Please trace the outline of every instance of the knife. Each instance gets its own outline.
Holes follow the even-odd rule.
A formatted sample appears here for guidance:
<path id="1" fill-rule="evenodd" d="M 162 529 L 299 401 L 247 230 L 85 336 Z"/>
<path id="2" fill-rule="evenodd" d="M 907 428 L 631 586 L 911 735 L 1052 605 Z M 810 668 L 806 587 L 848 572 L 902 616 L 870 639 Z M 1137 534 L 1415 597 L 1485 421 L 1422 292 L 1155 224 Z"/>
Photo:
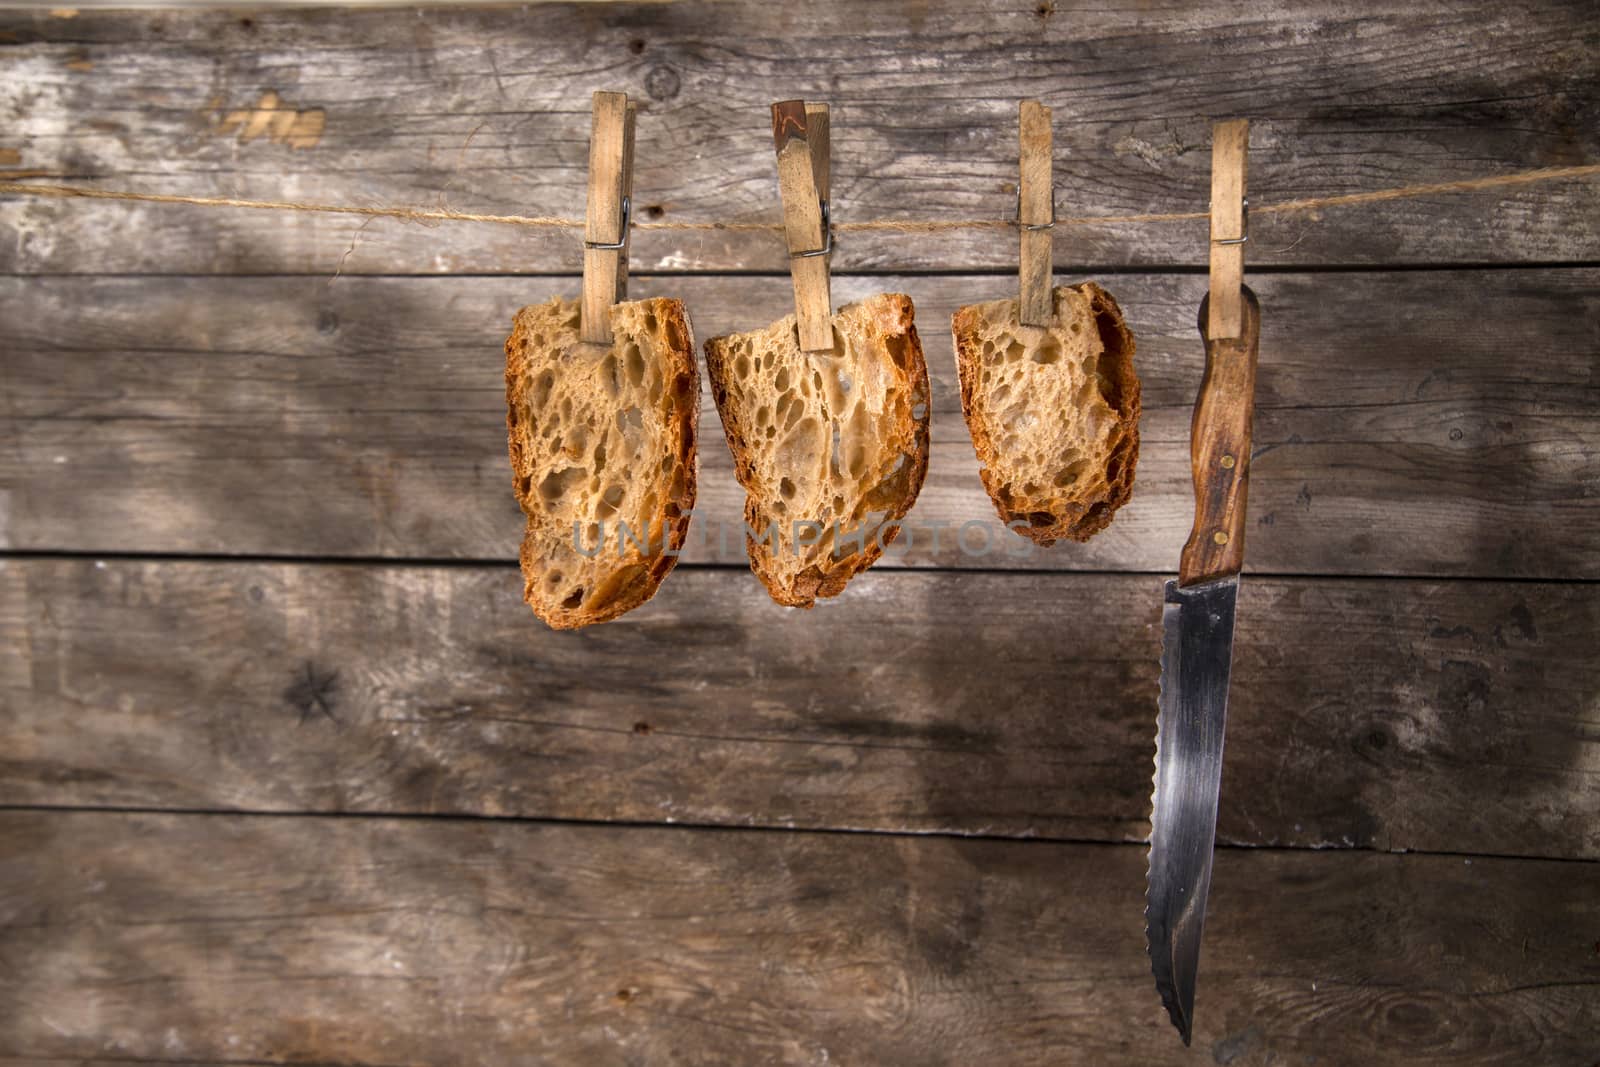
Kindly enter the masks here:
<path id="1" fill-rule="evenodd" d="M 1232 120 L 1214 125 L 1211 192 L 1209 293 L 1200 306 L 1199 328 L 1208 358 L 1191 425 L 1191 459 L 1195 498 L 1194 525 L 1181 554 L 1178 579 L 1164 585 L 1163 631 L 1146 911 L 1147 946 L 1158 992 L 1186 1047 L 1192 1040 L 1198 961 L 1212 868 L 1239 576 L 1242 569 L 1253 400 L 1259 329 L 1259 302 L 1243 282 L 1243 254 L 1248 235 L 1248 202 L 1245 198 L 1248 120 Z"/>
<path id="2" fill-rule="evenodd" d="M 1165 584 L 1160 687 L 1146 917 L 1147 944 L 1158 991 L 1186 1046 L 1191 1042 L 1199 951 L 1211 876 L 1237 595 L 1242 564 L 1252 410 L 1259 327 L 1259 304 L 1253 292 L 1241 285 L 1240 337 L 1214 340 L 1207 332 L 1209 296 L 1201 305 L 1200 330 L 1206 346 L 1207 366 L 1192 420 L 1191 451 L 1196 507 L 1194 526 L 1181 555 L 1178 579 Z"/>

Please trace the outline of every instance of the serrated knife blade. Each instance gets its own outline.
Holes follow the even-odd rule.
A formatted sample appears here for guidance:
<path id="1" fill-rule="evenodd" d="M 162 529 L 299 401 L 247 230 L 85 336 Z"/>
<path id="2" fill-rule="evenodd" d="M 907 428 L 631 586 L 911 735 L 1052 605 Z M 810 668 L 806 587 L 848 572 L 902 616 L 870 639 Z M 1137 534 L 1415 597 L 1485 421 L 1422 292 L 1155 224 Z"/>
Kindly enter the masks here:
<path id="1" fill-rule="evenodd" d="M 1202 932 L 1211 877 L 1238 583 L 1237 576 L 1182 589 L 1174 580 L 1165 583 L 1161 669 L 1146 915 L 1147 942 L 1158 992 L 1186 1046 L 1191 1043 L 1194 999 Z"/>

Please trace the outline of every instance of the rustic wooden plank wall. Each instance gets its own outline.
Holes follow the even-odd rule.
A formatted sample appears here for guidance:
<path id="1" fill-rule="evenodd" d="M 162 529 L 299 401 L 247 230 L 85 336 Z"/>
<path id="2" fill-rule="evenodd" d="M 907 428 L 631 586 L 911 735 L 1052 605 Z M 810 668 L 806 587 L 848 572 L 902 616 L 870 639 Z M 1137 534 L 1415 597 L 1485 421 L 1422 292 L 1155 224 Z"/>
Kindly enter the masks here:
<path id="1" fill-rule="evenodd" d="M 1143 840 L 1149 816 L 1153 613 L 1161 578 L 1141 575 L 866 574 L 833 610 L 778 613 L 743 571 L 686 570 L 649 610 L 574 636 L 529 626 L 514 566 L 460 568 L 28 560 L 0 573 L 0 637 L 17 650 L 7 684 L 28 695 L 0 729 L 0 794 L 28 805 L 486 815 L 619 821 L 973 833 L 1112 841 Z M 1228 783 L 1218 832 L 1230 843 L 1600 858 L 1600 791 L 1593 739 L 1600 601 L 1585 584 L 1269 579 L 1244 584 L 1229 729 Z M 1336 656 L 1320 657 L 1332 615 L 1343 632 Z"/>
<path id="2" fill-rule="evenodd" d="M 0 536 L 17 549 L 514 560 L 523 522 L 505 483 L 503 367 L 488 357 L 504 339 L 511 308 L 578 289 L 574 279 L 191 278 L 154 287 L 146 277 L 0 278 L 0 318 L 11 324 L 10 393 L 0 424 L 14 446 L 0 453 L 0 476 L 12 498 Z M 1595 371 L 1600 271 L 1559 270 L 1267 274 L 1251 284 L 1271 309 L 1264 319 L 1247 567 L 1264 572 L 1553 578 L 1600 575 L 1600 496 L 1575 490 L 1600 479 L 1600 381 Z M 995 520 L 960 411 L 948 317 L 958 305 L 1006 294 L 1010 280 L 976 275 L 840 277 L 834 287 L 841 302 L 888 286 L 914 295 L 933 384 L 933 461 L 907 539 L 882 566 L 1169 571 L 1193 517 L 1187 427 L 1201 372 L 1194 310 L 1205 291 L 1205 275 L 1139 274 L 1113 279 L 1136 335 L 1145 400 L 1137 495 L 1098 539 L 1041 550 L 972 538 L 965 553 L 952 535 L 964 522 Z M 653 276 L 634 280 L 634 292 L 683 298 L 700 339 L 782 316 L 793 293 L 785 279 Z M 743 565 L 742 502 L 708 388 L 702 403 L 702 488 L 687 559 Z"/>
<path id="3" fill-rule="evenodd" d="M 654 602 L 616 623 L 578 634 L 545 631 L 519 602 L 498 348 L 516 306 L 578 289 L 572 232 L 0 196 L 0 1060 L 47 1063 L 1051 1064 L 1188 1062 L 1153 993 L 1140 928 L 1161 584 L 1188 529 L 1187 420 L 1202 367 L 1193 311 L 1205 288 L 1203 224 L 1087 225 L 1057 231 L 1058 276 L 1097 278 L 1119 297 L 1137 335 L 1146 416 L 1135 499 L 1093 544 L 978 556 L 924 538 L 810 614 L 775 608 L 744 567 L 731 465 L 706 399 L 697 544 Z M 1224 1063 L 1593 1063 L 1600 1022 L 1600 336 L 1600 181 L 1566 182 L 1253 219 L 1247 270 L 1265 308 L 1249 548 L 1195 1055 Z M 1005 217 L 1014 210 L 1016 98 L 1038 95 L 1055 108 L 1057 190 L 1064 215 L 1204 209 L 1212 119 L 1252 117 L 1251 191 L 1257 204 L 1600 160 L 1600 36 L 1587 3 L 1414 3 L 1397 12 L 1288 0 L 1244 10 L 849 0 L 825 7 L 694 2 L 423 10 L 0 11 L 0 175 L 166 193 L 581 215 L 590 92 L 622 88 L 638 101 L 640 222 L 778 221 L 765 104 L 794 95 L 833 103 L 835 219 Z M 960 418 L 947 320 L 954 307 L 1011 290 L 1014 234 L 845 234 L 834 259 L 837 300 L 891 288 L 913 295 L 933 380 L 934 454 L 912 531 L 993 519 Z M 683 297 L 701 339 L 780 316 L 790 295 L 777 235 L 636 230 L 634 292 Z"/>
<path id="4" fill-rule="evenodd" d="M 63 813 L 0 817 L 8 853 L 0 884 L 9 908 L 6 951 L 33 966 L 7 974 L 12 1047 L 89 1060 L 184 1062 L 294 1061 L 315 1048 L 323 1063 L 655 1063 L 780 1063 L 1054 1064 L 1090 1049 L 1095 1063 L 1141 1065 L 1173 1059 L 1173 1039 L 1150 1009 L 1140 910 L 1145 861 L 1137 848 L 1042 842 L 426 821 Z M 1224 1062 L 1585 1062 L 1599 1018 L 1585 980 L 1592 968 L 1563 929 L 1600 924 L 1593 865 L 1437 856 L 1224 849 L 1216 867 L 1220 893 L 1207 920 L 1207 998 Z"/>
<path id="5" fill-rule="evenodd" d="M 1253 119 L 1251 185 L 1264 202 L 1595 161 L 1600 138 L 1594 118 L 1594 28 L 1583 0 L 1508 6 L 1489 0 L 1423 0 L 1386 10 L 1338 7 L 1323 0 L 1274 0 L 1246 14 L 1191 5 L 919 2 L 882 4 L 849 0 L 824 10 L 757 4 L 540 4 L 524 13 L 439 9 L 420 19 L 379 11 L 322 11 L 283 15 L 177 12 L 8 20 L 11 70 L 0 99 L 14 115 L 15 168 L 44 175 L 157 181 L 170 193 L 433 206 L 497 213 L 582 215 L 592 91 L 622 87 L 641 104 L 635 184 L 645 221 L 778 221 L 767 104 L 786 95 L 827 99 L 839 113 L 832 132 L 837 219 L 1009 216 L 1015 210 L 1017 98 L 1037 95 L 1056 105 L 1055 171 L 1063 215 L 1205 210 L 1211 120 L 1246 113 Z M 260 273 L 264 272 L 567 273 L 575 255 L 573 234 L 373 223 L 347 259 L 360 220 L 196 211 L 175 227 L 167 208 L 25 202 L 4 205 L 19 239 L 0 247 L 0 263 L 13 272 Z M 1253 219 L 1252 264 L 1538 263 L 1595 258 L 1600 189 L 1579 181 L 1512 192 L 1483 215 L 1447 197 L 1398 202 L 1327 217 L 1328 226 L 1259 214 Z M 856 234 L 838 244 L 835 271 L 1014 267 L 1012 233 L 924 236 Z M 1183 227 L 1074 227 L 1057 238 L 1061 263 L 1166 265 L 1205 263 L 1202 222 Z M 637 269 L 786 270 L 781 239 L 639 231 L 631 248 Z M 282 140 L 246 140 L 248 117 L 268 91 L 297 118 Z"/>

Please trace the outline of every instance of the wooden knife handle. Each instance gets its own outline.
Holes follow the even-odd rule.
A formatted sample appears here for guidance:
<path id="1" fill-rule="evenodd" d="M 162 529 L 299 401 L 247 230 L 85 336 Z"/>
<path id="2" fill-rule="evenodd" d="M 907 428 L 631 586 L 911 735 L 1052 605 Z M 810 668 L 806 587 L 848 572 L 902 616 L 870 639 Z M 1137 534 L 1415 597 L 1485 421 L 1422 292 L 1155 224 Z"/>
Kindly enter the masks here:
<path id="1" fill-rule="evenodd" d="M 1179 571 L 1180 587 L 1240 573 L 1243 563 L 1248 474 L 1259 329 L 1259 303 L 1249 287 L 1242 287 L 1243 303 L 1239 338 L 1213 340 L 1207 334 L 1209 296 L 1200 306 L 1199 329 L 1206 346 L 1207 364 L 1194 411 L 1191 432 L 1191 457 L 1195 499 L 1195 523 L 1181 556 Z"/>

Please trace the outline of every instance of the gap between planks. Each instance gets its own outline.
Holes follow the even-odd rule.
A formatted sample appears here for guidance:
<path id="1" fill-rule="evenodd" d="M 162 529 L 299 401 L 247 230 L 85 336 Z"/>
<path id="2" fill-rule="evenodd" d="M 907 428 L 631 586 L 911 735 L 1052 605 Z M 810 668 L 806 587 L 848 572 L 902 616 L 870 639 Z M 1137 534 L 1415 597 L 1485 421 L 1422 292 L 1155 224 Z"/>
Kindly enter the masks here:
<path id="1" fill-rule="evenodd" d="M 934 830 L 740 824 L 589 819 L 558 817 L 413 812 L 284 810 L 251 809 L 25 804 L 0 804 L 0 813 L 52 815 L 143 815 L 184 818 L 343 820 L 410 822 L 449 822 L 519 826 L 557 826 L 581 828 L 752 835 L 779 834 L 873 838 L 928 838 L 1026 845 L 1030 844 L 1111 849 L 1146 848 L 1148 843 L 1142 840 L 1110 841 L 1103 839 L 1036 834 L 1012 835 L 995 833 Z M 1580 857 L 1524 856 L 1454 850 L 1388 849 L 1357 845 L 1330 847 L 1261 844 L 1255 845 L 1216 841 L 1215 850 L 1248 853 L 1324 853 L 1332 855 L 1360 854 L 1560 863 L 1600 867 L 1600 860 Z"/>
<path id="2" fill-rule="evenodd" d="M 234 565 L 365 567 L 404 569 L 518 569 L 516 557 L 477 557 L 341 556 L 192 553 L 117 550 L 113 551 L 35 549 L 0 549 L 0 561 L 94 561 L 140 563 L 172 563 L 225 566 Z M 1247 561 L 1243 576 L 1246 580 L 1313 582 L 1421 582 L 1471 584 L 1510 584 L 1560 586 L 1584 586 L 1600 584 L 1600 575 L 1549 577 L 1432 574 L 1423 572 L 1369 573 L 1331 573 L 1251 570 Z M 878 575 L 980 575 L 1022 578 L 1044 576 L 1062 577 L 1091 576 L 1170 578 L 1176 574 L 1176 559 L 1171 570 L 1123 569 L 1049 569 L 927 565 L 876 567 L 871 570 Z M 748 565 L 738 562 L 684 562 L 679 562 L 674 571 L 749 573 Z"/>
<path id="3" fill-rule="evenodd" d="M 2 272 L 0 277 L 23 280 L 78 279 L 293 279 L 324 278 L 332 285 L 343 277 L 370 280 L 395 279 L 568 279 L 581 286 L 582 275 L 569 269 L 545 271 L 532 269 L 513 271 L 390 272 L 330 271 L 159 272 L 117 271 L 74 271 Z M 1252 276 L 1286 274 L 1422 273 L 1512 271 L 1575 270 L 1600 268 L 1600 259 L 1567 260 L 1478 261 L 1466 262 L 1331 263 L 1311 265 L 1279 264 L 1250 265 L 1245 280 Z M 961 268 L 923 268 L 877 267 L 830 271 L 830 278 L 943 278 L 958 277 L 1012 279 L 1016 274 L 1016 265 Z M 1057 261 L 1053 273 L 1059 277 L 1139 275 L 1207 276 L 1209 268 L 1204 264 L 1079 264 Z M 762 269 L 698 269 L 674 270 L 643 268 L 629 270 L 630 282 L 651 279 L 741 278 L 789 282 L 788 273 Z"/>

